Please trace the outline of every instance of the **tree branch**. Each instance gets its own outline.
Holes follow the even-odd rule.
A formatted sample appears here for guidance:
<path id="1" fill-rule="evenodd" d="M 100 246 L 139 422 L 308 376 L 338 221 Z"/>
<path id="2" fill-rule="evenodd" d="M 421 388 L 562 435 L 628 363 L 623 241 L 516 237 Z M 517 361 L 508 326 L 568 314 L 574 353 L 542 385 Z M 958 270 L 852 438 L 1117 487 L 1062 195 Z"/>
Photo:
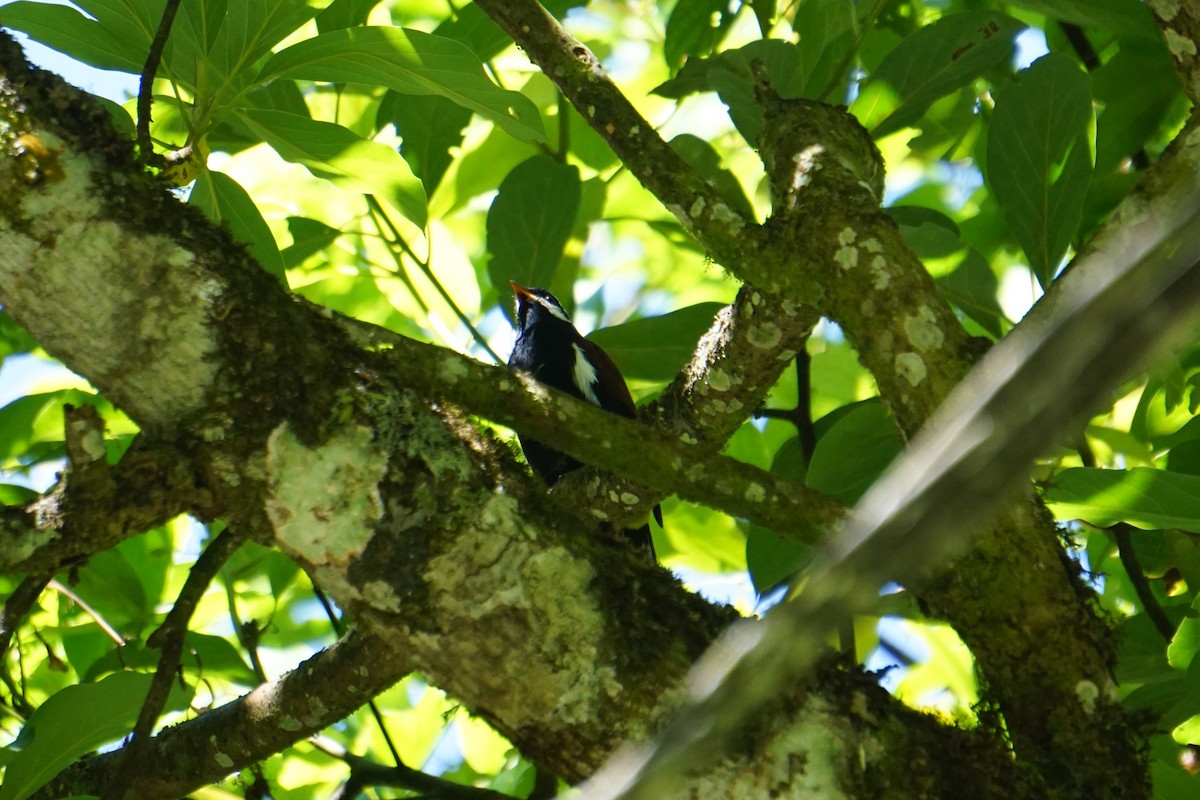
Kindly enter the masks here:
<path id="1" fill-rule="evenodd" d="M 139 772 L 149 771 L 145 754 L 149 747 L 149 739 L 154 726 L 166 704 L 172 683 L 178 669 L 188 625 L 197 604 L 222 566 L 242 544 L 243 538 L 227 528 L 208 545 L 192 567 L 175 603 L 162 624 L 147 640 L 147 645 L 161 649 L 158 665 L 129 741 L 121 751 L 120 763 L 114 769 L 115 773 L 101 795 L 101 800 L 119 800 L 124 794 L 125 789 Z"/>
<path id="2" fill-rule="evenodd" d="M 539 439 L 554 441 L 557 448 L 581 460 L 641 484 L 728 512 L 807 544 L 818 542 L 843 516 L 846 507 L 827 496 L 747 464 L 601 410 L 524 376 L 496 367 L 490 367 L 443 348 L 395 336 L 390 352 L 383 354 L 388 366 L 410 387 L 428 395 L 447 400 Z M 607 499 L 592 496 L 594 503 L 581 516 L 624 524 L 631 513 L 645 514 L 654 501 L 628 492 L 610 487 Z M 595 478 L 571 475 L 561 481 L 565 488 Z M 564 508 L 580 515 L 579 508 Z"/>
<path id="3" fill-rule="evenodd" d="M 147 742 L 144 759 L 156 767 L 132 776 L 122 795 L 126 799 L 180 797 L 261 760 L 347 716 L 374 695 L 382 691 L 413 669 L 403 650 L 395 646 L 394 639 L 355 629 L 337 643 L 313 656 L 273 684 L 260 686 L 241 698 L 184 723 L 164 730 Z M 119 770 L 123 749 L 80 760 L 33 795 L 34 800 L 46 800 L 74 793 L 77 788 L 107 786 Z"/>
<path id="4" fill-rule="evenodd" d="M 757 629 L 747 622 L 736 627 L 698 664 L 692 681 L 703 688 L 662 734 L 658 746 L 611 766 L 590 782 L 584 798 L 659 798 L 690 764 L 712 758 L 725 749 L 736 729 L 784 684 L 791 684 L 814 663 L 816 649 L 838 619 L 869 610 L 876 601 L 876 588 L 889 578 L 908 583 L 962 551 L 986 520 L 1028 476 L 1029 465 L 1058 435 L 1083 423 L 1091 409 L 1086 403 L 1064 403 L 1066 397 L 1102 397 L 1149 358 L 1187 334 L 1200 309 L 1200 190 L 1189 180 L 1163 199 L 1158 220 L 1124 230 L 1060 286 L 1053 312 L 1045 311 L 1040 325 L 1025 326 L 997 345 L 940 409 L 935 420 L 860 501 L 858 518 L 832 542 L 824 567 L 808 576 L 798 597 L 769 613 Z M 1103 760 L 1112 759 L 1107 779 L 1096 783 L 1095 754 L 1067 784 L 1075 796 L 1141 796 L 1147 789 L 1140 766 L 1115 757 L 1129 751 L 1131 734 L 1109 683 L 1078 687 L 1080 706 L 1089 705 L 1088 722 L 1103 732 Z"/>
<path id="5" fill-rule="evenodd" d="M 139 158 L 145 163 L 153 163 L 155 155 L 150 133 L 151 115 L 153 99 L 153 85 L 170 32 L 172 25 L 180 4 L 180 0 L 166 0 L 158 28 L 152 41 L 142 70 L 137 101 L 137 138 L 139 149 Z"/>
<path id="6" fill-rule="evenodd" d="M 816 288 L 789 271 L 769 269 L 776 262 L 763 260 L 771 254 L 761 250 L 757 224 L 740 216 L 711 184 L 704 180 L 654 130 L 604 72 L 594 54 L 570 34 L 534 0 L 477 0 L 476 4 L 507 32 L 558 87 L 583 118 L 605 139 L 632 174 L 664 204 L 715 259 L 747 281 L 774 291 L 785 285 L 800 289 L 791 295 L 812 297 Z"/>

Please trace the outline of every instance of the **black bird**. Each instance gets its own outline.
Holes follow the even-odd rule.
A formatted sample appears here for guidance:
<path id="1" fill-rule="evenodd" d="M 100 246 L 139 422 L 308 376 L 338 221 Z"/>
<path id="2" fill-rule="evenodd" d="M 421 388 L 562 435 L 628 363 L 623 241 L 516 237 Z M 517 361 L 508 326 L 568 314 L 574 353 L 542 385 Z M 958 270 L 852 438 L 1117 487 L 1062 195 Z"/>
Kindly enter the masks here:
<path id="1" fill-rule="evenodd" d="M 539 288 L 526 288 L 510 281 L 517 300 L 517 324 L 518 336 L 508 363 L 509 369 L 525 371 L 547 385 L 627 418 L 636 419 L 636 407 L 622 375 L 610 356 L 601 348 L 578 333 L 560 302 L 549 291 Z M 534 471 L 548 486 L 552 486 L 565 474 L 582 466 L 577 460 L 541 442 L 519 435 L 526 459 Z M 655 556 L 648 523 L 640 529 L 625 531 L 635 547 L 648 550 L 652 560 Z M 653 516 L 662 525 L 661 509 L 656 505 Z"/>

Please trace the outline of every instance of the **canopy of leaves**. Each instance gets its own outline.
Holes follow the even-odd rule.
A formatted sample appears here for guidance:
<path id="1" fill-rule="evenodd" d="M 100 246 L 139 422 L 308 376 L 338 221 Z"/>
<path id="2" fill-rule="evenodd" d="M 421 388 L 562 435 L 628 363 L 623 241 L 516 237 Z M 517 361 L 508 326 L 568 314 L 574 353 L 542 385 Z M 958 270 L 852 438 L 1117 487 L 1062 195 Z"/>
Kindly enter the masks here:
<path id="1" fill-rule="evenodd" d="M 576 110 L 477 5 L 383 0 L 184 0 L 172 25 L 153 86 L 149 135 L 156 152 L 187 155 L 187 171 L 164 171 L 188 203 L 228 230 L 283 287 L 323 308 L 488 361 L 503 362 L 514 337 L 509 281 L 552 289 L 588 337 L 609 351 L 641 403 L 655 399 L 674 380 L 739 287 L 615 153 L 607 130 Z M 756 83 L 766 79 L 779 97 L 845 105 L 874 139 L 889 168 L 886 210 L 965 330 L 985 343 L 1002 339 L 1170 144 L 1189 112 L 1169 51 L 1145 5 L 1134 0 L 978 2 L 909 0 L 641 3 L 559 0 L 544 6 L 595 53 L 637 109 L 740 216 L 753 222 L 772 216 L 767 175 L 756 153 L 765 118 Z M 1038 464 L 1036 483 L 1103 607 L 1123 631 L 1117 689 L 1129 707 L 1151 711 L 1161 732 L 1150 741 L 1155 798 L 1197 797 L 1194 744 L 1200 737 L 1196 611 L 1200 603 L 1200 346 L 1194 345 L 1104 399 L 1086 434 Z M 143 644 L 176 598 L 211 530 L 182 517 L 102 552 L 58 576 L 3 641 L 0 800 L 24 800 L 81 755 L 121 742 L 132 730 L 159 653 Z M 826 319 L 759 408 L 747 408 L 724 453 L 852 505 L 900 451 L 906 439 L 840 327 Z M 317 599 L 310 578 L 278 551 L 246 543 L 219 571 L 192 613 L 175 690 L 159 724 L 179 722 L 276 677 L 336 638 L 337 610 Z M 459 783 L 529 797 L 537 775 L 531 760 L 417 673 L 377 698 L 378 717 L 361 710 L 324 734 L 355 755 L 418 766 Z M 0 310 L 0 464 L 4 504 L 21 507 L 50 486 L 65 457 L 64 407 L 93 406 L 105 420 L 107 457 L 115 464 L 138 431 L 118 407 L 55 362 Z M 744 614 L 811 563 L 811 545 L 722 511 L 672 498 L 662 503 L 667 525 L 654 533 L 660 561 L 701 593 L 731 598 Z M 120 130 L 136 130 L 138 82 L 166 0 L 76 0 L 74 6 L 19 0 L 0 6 L 0 23 L 85 65 L 125 75 L 126 96 L 106 105 Z M 903 592 L 851 631 L 858 660 L 870 667 L 899 666 L 889 684 L 904 702 L 977 724 L 971 652 Z M 331 748 L 304 743 L 271 757 L 251 776 L 287 798 L 327 797 L 347 772 Z M 15 595 L 24 575 L 2 575 L 0 596 Z M 1167 630 L 1151 631 L 1147 605 L 1170 622 Z M 1132 531 L 1120 553 L 1115 529 Z"/>

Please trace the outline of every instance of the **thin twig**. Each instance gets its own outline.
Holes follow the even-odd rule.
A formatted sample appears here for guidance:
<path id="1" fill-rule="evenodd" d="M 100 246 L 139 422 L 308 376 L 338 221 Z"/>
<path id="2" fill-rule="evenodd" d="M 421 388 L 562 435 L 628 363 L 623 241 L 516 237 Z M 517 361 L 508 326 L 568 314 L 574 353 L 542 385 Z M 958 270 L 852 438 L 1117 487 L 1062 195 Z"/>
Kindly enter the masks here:
<path id="1" fill-rule="evenodd" d="M 325 738 L 315 738 L 309 741 L 319 750 L 346 763 L 350 768 L 350 777 L 331 795 L 331 800 L 350 800 L 359 796 L 366 786 L 384 786 L 404 789 L 419 793 L 421 797 L 442 800 L 511 800 L 510 796 L 493 790 L 464 785 L 430 775 L 402 764 L 392 767 L 384 766 L 348 752 Z"/>
<path id="2" fill-rule="evenodd" d="M 373 212 L 382 220 L 392 236 L 392 242 L 401 248 L 418 266 L 427 279 L 431 282 L 444 301 L 467 329 L 473 338 L 492 358 L 498 364 L 505 364 L 504 360 L 494 351 L 460 308 L 433 272 L 428 263 L 417 256 L 388 215 L 383 207 L 374 196 L 367 195 L 367 201 Z M 402 271 L 403 267 L 398 261 L 398 266 Z"/>
<path id="3" fill-rule="evenodd" d="M 242 545 L 243 537 L 227 528 L 208 545 L 192 567 L 175 603 L 163 623 L 147 640 L 147 645 L 161 649 L 158 665 L 129 742 L 125 747 L 119 764 L 101 796 L 102 800 L 120 800 L 133 776 L 145 771 L 141 756 L 148 744 L 153 727 L 166 705 L 172 682 L 179 667 L 184 642 L 189 622 L 199 601 L 228 558 Z"/>
<path id="4" fill-rule="evenodd" d="M 3 608 L 0 612 L 0 679 L 10 691 L 12 705 L 26 715 L 32 711 L 7 670 L 7 654 L 8 648 L 16 631 L 49 582 L 49 576 L 38 576 L 30 575 L 23 580 L 4 602 Z"/>
<path id="5" fill-rule="evenodd" d="M 240 645 L 242 646 L 250 660 L 252 669 L 260 683 L 266 683 L 267 679 L 265 670 L 258 652 L 258 644 L 257 623 L 252 629 L 250 624 L 242 621 L 237 610 L 236 601 L 236 596 L 231 580 L 225 578 L 223 582 L 226 590 L 227 605 L 230 613 L 231 622 Z"/>
<path id="6" fill-rule="evenodd" d="M 834 72 L 829 82 L 816 98 L 820 102 L 827 102 L 828 95 L 837 87 L 846 71 L 856 56 L 861 46 L 866 33 L 870 29 L 884 4 L 884 0 L 877 0 L 863 22 L 859 27 L 859 31 L 852 46 L 847 50 Z"/>
<path id="7" fill-rule="evenodd" d="M 82 609 L 114 642 L 119 647 L 124 646 L 127 640 L 91 606 L 72 590 L 61 583 L 56 579 L 52 579 L 47 584 L 47 588 L 51 589 L 68 598 Z"/>
<path id="8" fill-rule="evenodd" d="M 1169 644 L 1178 630 L 1170 620 L 1154 595 L 1134 549 L 1132 536 L 1133 526 L 1123 522 L 1119 522 L 1110 528 L 1116 541 L 1120 560 L 1129 578 L 1131 584 L 1145 612 L 1156 629 Z"/>
<path id="9" fill-rule="evenodd" d="M 153 84 L 172 25 L 180 4 L 180 0 L 167 0 L 163 12 L 158 29 L 152 42 L 142 70 L 137 105 L 137 140 L 139 148 L 139 157 L 143 163 L 149 163 L 154 154 L 150 133 L 151 112 L 153 95 Z"/>
<path id="10" fill-rule="evenodd" d="M 1169 644 L 1174 637 L 1178 628 L 1171 621 L 1153 593 L 1133 545 L 1132 526 L 1124 522 L 1119 522 L 1108 529 L 1114 535 L 1119 557 L 1137 597 L 1142 604 L 1143 609 L 1156 629 Z M 1083 466 L 1096 468 L 1095 455 L 1085 438 L 1077 448 Z"/>
<path id="11" fill-rule="evenodd" d="M 373 698 L 367 704 L 374 718 L 378 728 L 396 765 L 402 766 L 403 762 L 396 746 L 386 726 L 383 716 Z M 315 596 L 324 609 L 334 631 L 339 639 L 343 636 L 344 627 L 339 616 L 327 596 L 316 584 L 312 583 L 312 589 Z"/>

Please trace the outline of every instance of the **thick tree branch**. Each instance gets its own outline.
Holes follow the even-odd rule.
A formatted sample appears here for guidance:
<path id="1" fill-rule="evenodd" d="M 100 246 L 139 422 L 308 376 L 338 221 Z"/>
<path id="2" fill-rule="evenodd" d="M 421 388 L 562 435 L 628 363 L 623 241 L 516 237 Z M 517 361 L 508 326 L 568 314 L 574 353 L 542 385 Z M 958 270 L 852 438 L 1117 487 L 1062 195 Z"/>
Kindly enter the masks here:
<path id="1" fill-rule="evenodd" d="M 1147 4 L 1160 28 L 1167 48 L 1174 60 L 1185 92 L 1195 106 L 1200 105 L 1200 11 L 1195 4 L 1173 0 L 1151 0 Z"/>
<path id="2" fill-rule="evenodd" d="M 189 622 L 197 604 L 222 566 L 242 544 L 243 539 L 231 529 L 227 529 L 210 542 L 193 566 L 179 595 L 163 623 L 147 640 L 147 644 L 160 650 L 159 662 L 129 741 L 122 750 L 120 762 L 101 796 L 101 800 L 119 800 L 135 776 L 147 770 L 151 762 L 144 757 L 150 745 L 148 741 L 154 726 L 166 704 L 172 683 L 177 673 Z"/>
<path id="3" fill-rule="evenodd" d="M 95 486 L 80 482 L 70 472 L 49 492 L 25 508 L 7 507 L 0 510 L 0 571 L 31 574 L 54 574 L 122 541 L 189 511 L 205 516 L 211 512 L 212 497 L 199 483 L 191 467 L 191 455 L 178 446 L 139 438 L 115 467 L 103 466 L 102 491 L 96 491 Z"/>
<path id="4" fill-rule="evenodd" d="M 660 746 L 637 760 L 638 779 L 631 785 L 598 776 L 586 798 L 657 798 L 689 764 L 722 751 L 739 725 L 779 689 L 813 664 L 815 648 L 838 618 L 868 610 L 876 600 L 874 588 L 889 578 L 908 582 L 967 548 L 970 538 L 1027 477 L 1030 462 L 1058 436 L 1080 425 L 1092 410 L 1089 403 L 1063 403 L 1064 397 L 1101 397 L 1156 354 L 1189 333 L 1200 311 L 1200 190 L 1192 182 L 1163 197 L 1159 218 L 1114 234 L 1110 247 L 1094 253 L 1059 291 L 1054 312 L 1044 312 L 1040 325 L 1024 327 L 1001 342 L 948 400 L 934 421 L 859 503 L 860 516 L 832 544 L 825 567 L 807 578 L 800 596 L 767 615 L 764 626 L 738 625 L 696 668 L 696 703 L 680 714 L 663 735 Z M 1129 737 L 1109 683 L 1077 686 L 1078 702 L 1105 737 Z M 1113 764 L 1120 772 L 1101 785 L 1075 786 L 1073 796 L 1143 796 L 1147 788 L 1134 765 Z M 1110 741 L 1118 753 L 1129 746 Z M 629 762 L 613 767 L 628 774 Z"/>
<path id="5" fill-rule="evenodd" d="M 157 766 L 132 777 L 122 796 L 126 798 L 176 798 L 221 779 L 263 759 L 341 719 L 412 670 L 411 663 L 395 639 L 355 629 L 337 643 L 315 655 L 273 684 L 260 686 L 239 699 L 182 724 L 164 730 L 148 742 L 144 758 Z M 123 749 L 78 761 L 32 796 L 37 800 L 43 800 L 77 793 L 77 787 L 106 787 L 119 769 Z"/>
<path id="6" fill-rule="evenodd" d="M 809 544 L 816 543 L 842 518 L 846 507 L 828 496 L 697 445 L 694 440 L 677 438 L 631 422 L 544 386 L 529 377 L 488 366 L 443 348 L 396 337 L 386 360 L 405 384 L 427 395 L 452 402 L 534 437 L 555 442 L 558 448 L 579 459 L 651 487 L 664 494 L 674 492 L 684 498 L 723 510 Z M 610 499 L 611 506 L 590 508 L 584 513 L 605 521 L 625 522 L 631 506 L 645 513 L 652 501 L 627 493 Z M 615 515 L 604 509 L 617 506 Z"/>

